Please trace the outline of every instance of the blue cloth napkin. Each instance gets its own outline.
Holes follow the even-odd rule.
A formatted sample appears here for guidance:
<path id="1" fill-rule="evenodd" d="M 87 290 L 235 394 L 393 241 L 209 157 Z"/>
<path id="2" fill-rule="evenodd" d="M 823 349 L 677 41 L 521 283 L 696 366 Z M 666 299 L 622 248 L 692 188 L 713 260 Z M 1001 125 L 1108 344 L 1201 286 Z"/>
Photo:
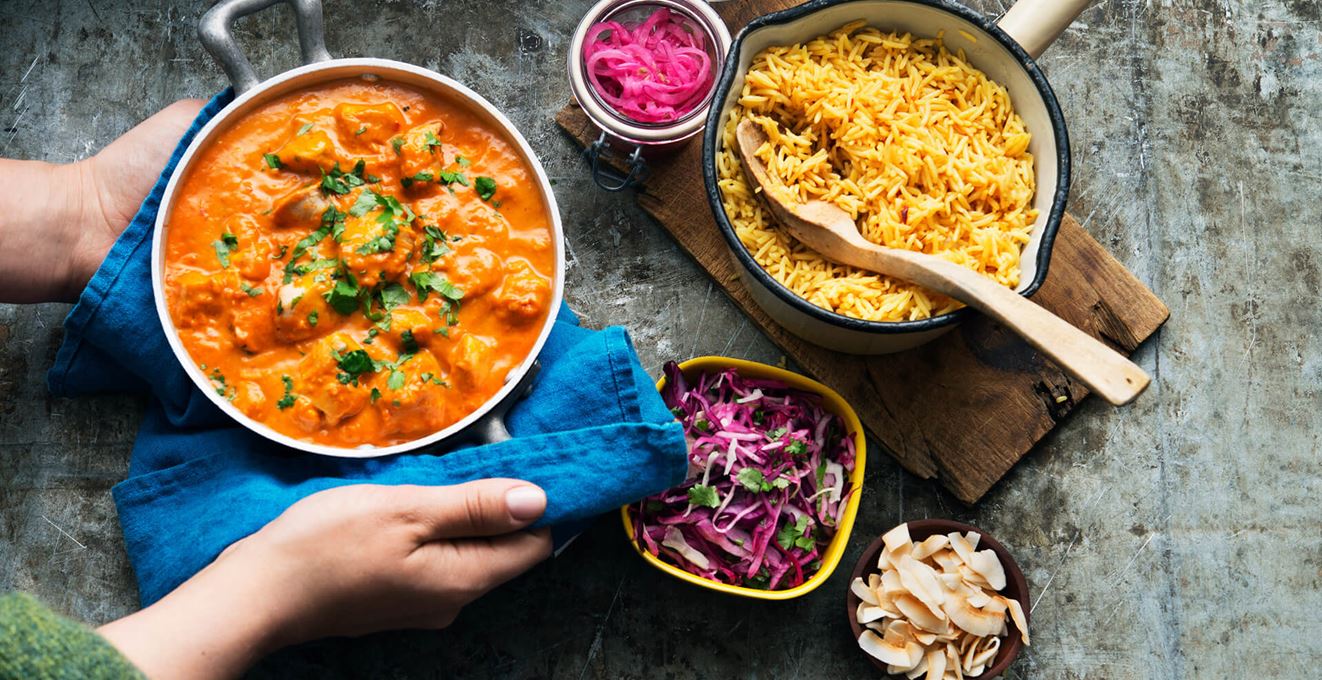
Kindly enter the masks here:
<path id="1" fill-rule="evenodd" d="M 238 426 L 211 403 L 191 382 L 172 354 L 154 308 L 149 261 L 153 228 L 161 196 L 181 154 L 201 127 L 233 98 L 228 89 L 211 100 L 191 126 L 138 214 L 114 246 L 65 322 L 65 338 L 48 377 L 51 393 L 64 396 L 127 391 L 150 394 L 149 407 L 135 443 L 127 479 L 113 489 L 128 555 L 135 569 L 143 606 L 154 602 L 213 560 L 227 545 L 256 531 L 299 499 L 320 490 L 353 483 L 447 485 L 491 476 L 530 480 L 545 489 L 550 503 L 540 524 L 563 528 L 679 483 L 686 471 L 686 447 L 682 432 L 643 371 L 623 328 L 582 329 L 569 308 L 563 307 L 540 357 L 541 367 L 529 396 L 512 408 L 506 423 L 514 439 L 501 443 L 456 449 L 442 455 L 420 453 L 368 459 L 340 459 L 307 454 L 281 447 Z"/>

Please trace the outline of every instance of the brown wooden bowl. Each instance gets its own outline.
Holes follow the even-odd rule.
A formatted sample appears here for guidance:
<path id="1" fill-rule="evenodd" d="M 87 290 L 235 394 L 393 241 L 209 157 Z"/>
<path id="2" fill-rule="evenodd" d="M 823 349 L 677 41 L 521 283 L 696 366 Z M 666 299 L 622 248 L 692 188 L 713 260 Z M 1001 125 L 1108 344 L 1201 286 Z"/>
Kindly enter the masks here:
<path id="1" fill-rule="evenodd" d="M 1027 583 L 1022 571 L 1008 551 L 999 541 L 977 528 L 957 521 L 940 519 L 925 519 L 907 522 L 910 537 L 916 543 L 936 534 L 975 532 L 980 535 L 979 549 L 989 548 L 997 555 L 1005 572 L 1007 582 L 1005 588 L 999 591 L 1001 595 L 1018 600 L 1023 609 L 1025 618 L 1031 626 Z M 1024 645 L 1021 633 L 1012 623 L 998 653 L 995 663 L 984 671 L 978 680 L 985 680 L 999 676 L 1015 661 Z M 878 537 L 865 550 L 852 571 L 849 582 L 879 571 L 876 564 L 884 545 L 882 538 Z M 865 627 L 856 620 L 856 612 L 861 600 L 847 587 L 846 592 L 847 617 L 854 640 L 858 639 Z M 869 660 L 888 677 L 901 679 L 905 676 L 891 674 L 886 671 L 887 665 L 874 657 L 864 654 Z"/>

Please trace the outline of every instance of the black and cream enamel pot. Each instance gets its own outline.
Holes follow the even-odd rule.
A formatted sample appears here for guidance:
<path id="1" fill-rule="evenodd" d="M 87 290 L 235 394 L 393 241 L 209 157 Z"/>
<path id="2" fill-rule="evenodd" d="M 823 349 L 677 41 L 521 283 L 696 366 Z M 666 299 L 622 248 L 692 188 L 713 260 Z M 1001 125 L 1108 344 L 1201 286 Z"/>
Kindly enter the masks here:
<path id="1" fill-rule="evenodd" d="M 562 300 L 565 269 L 564 234 L 556 202 L 545 170 L 525 138 L 501 112 L 485 99 L 457 81 L 427 69 L 397 61 L 373 58 L 333 59 L 325 47 L 321 0 L 222 0 L 203 16 L 199 29 L 200 40 L 226 72 L 234 88 L 235 98 L 201 129 L 186 150 L 164 192 L 155 226 L 152 255 L 154 297 L 159 317 L 174 354 L 195 384 L 217 407 L 246 428 L 281 445 L 316 454 L 361 458 L 387 455 L 425 448 L 436 449 L 465 440 L 492 442 L 510 438 L 503 421 L 508 408 L 528 391 L 537 370 L 536 359 L 550 332 Z M 472 413 L 447 428 L 415 440 L 390 446 L 347 448 L 323 445 L 291 438 L 249 417 L 219 395 L 182 344 L 168 310 L 164 288 L 165 244 L 180 186 L 198 155 L 237 122 L 269 102 L 291 92 L 347 78 L 394 82 L 453 101 L 462 102 L 492 126 L 503 131 L 533 169 L 531 179 L 537 183 L 549 220 L 555 256 L 549 312 L 531 349 L 523 361 L 507 375 L 503 388 Z M 295 10 L 303 65 L 261 81 L 233 38 L 232 25 L 238 18 L 267 8 L 285 1 Z"/>
<path id="2" fill-rule="evenodd" d="M 884 354 L 908 349 L 936 338 L 977 312 L 965 308 L 923 320 L 899 322 L 872 322 L 845 316 L 809 303 L 776 280 L 760 266 L 740 240 L 725 212 L 717 180 L 716 160 L 723 128 L 743 89 L 744 77 L 755 55 L 770 46 L 803 43 L 861 18 L 875 28 L 929 37 L 944 31 L 944 44 L 953 51 L 963 49 L 969 62 L 1008 90 L 1012 103 L 1033 137 L 1028 149 L 1035 159 L 1036 191 L 1033 204 L 1039 216 L 1021 256 L 1021 282 L 1016 291 L 1029 297 L 1044 283 L 1054 239 L 1064 213 L 1070 177 L 1070 152 L 1065 122 L 1053 91 L 1035 60 L 1088 4 L 1090 0 L 1021 0 L 996 20 L 949 0 L 814 0 L 803 5 L 753 20 L 735 39 L 715 93 L 704 136 L 703 165 L 706 193 L 717 223 L 730 248 L 742 280 L 760 307 L 789 331 L 813 343 L 844 352 L 859 354 Z"/>

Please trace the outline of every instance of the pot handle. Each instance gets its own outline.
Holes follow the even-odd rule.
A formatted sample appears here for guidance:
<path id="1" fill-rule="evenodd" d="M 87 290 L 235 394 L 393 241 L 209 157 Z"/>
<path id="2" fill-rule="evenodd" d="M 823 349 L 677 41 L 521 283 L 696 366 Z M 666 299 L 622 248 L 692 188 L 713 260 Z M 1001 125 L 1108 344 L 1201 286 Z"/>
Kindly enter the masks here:
<path id="1" fill-rule="evenodd" d="M 287 2 L 295 12 L 303 64 L 332 60 L 325 46 L 322 7 L 320 0 L 222 0 L 202 16 L 198 31 L 200 41 L 229 77 L 237 96 L 259 84 L 260 79 L 234 38 L 232 26 L 238 18 L 255 13 L 281 2 Z"/>
<path id="2" fill-rule="evenodd" d="M 1041 55 L 1091 2 L 1091 0 L 1019 0 L 997 21 L 998 26 L 1023 47 L 1028 54 L 1035 59 Z"/>
<path id="3" fill-rule="evenodd" d="M 505 419 L 510 409 L 531 391 L 533 382 L 540 369 L 540 360 L 535 360 L 521 378 L 518 385 L 499 403 L 473 425 L 473 439 L 479 444 L 491 444 L 506 441 L 512 438 L 506 426 Z"/>

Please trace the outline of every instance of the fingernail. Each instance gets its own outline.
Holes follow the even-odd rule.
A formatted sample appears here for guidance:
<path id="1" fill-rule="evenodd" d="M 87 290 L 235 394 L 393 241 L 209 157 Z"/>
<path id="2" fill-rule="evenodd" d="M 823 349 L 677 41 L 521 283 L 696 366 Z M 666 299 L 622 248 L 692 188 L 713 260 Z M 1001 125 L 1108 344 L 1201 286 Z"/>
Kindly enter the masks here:
<path id="1" fill-rule="evenodd" d="M 506 494 L 507 507 L 510 513 L 516 520 L 529 521 L 539 518 L 543 513 L 547 504 L 547 499 L 544 491 L 538 487 L 530 485 L 511 488 Z"/>

